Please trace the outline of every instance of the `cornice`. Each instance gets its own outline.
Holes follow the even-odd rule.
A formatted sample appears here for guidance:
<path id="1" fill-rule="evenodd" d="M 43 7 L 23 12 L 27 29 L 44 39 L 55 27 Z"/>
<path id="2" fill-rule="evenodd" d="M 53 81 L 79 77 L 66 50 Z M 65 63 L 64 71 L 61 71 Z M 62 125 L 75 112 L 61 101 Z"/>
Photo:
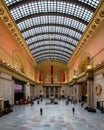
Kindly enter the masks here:
<path id="1" fill-rule="evenodd" d="M 35 84 L 36 84 L 33 80 L 29 79 L 24 73 L 18 71 L 12 66 L 1 60 L 0 61 L 0 71 L 10 75 L 13 77 L 25 82 L 28 82 L 34 85 Z"/>
<path id="2" fill-rule="evenodd" d="M 48 61 L 50 62 L 44 62 L 40 64 L 38 64 L 39 69 L 40 68 L 44 66 L 42 65 L 56 65 L 60 66 L 65 69 L 66 67 L 66 65 L 59 62 L 54 62 Z"/>
<path id="3" fill-rule="evenodd" d="M 17 27 L 17 26 L 14 20 L 10 14 L 9 10 L 8 9 L 2 0 L 0 2 L 0 16 L 3 22 L 6 26 L 12 35 L 20 46 L 25 53 L 27 57 L 28 57 L 32 64 L 35 64 L 33 65 L 37 66 L 37 64 L 28 47 L 24 39 L 25 38 L 23 38 L 21 33 Z"/>
<path id="4" fill-rule="evenodd" d="M 68 84 L 70 86 L 68 87 L 73 87 L 74 83 L 72 79 Z"/>
<path id="5" fill-rule="evenodd" d="M 102 64 L 99 64 L 95 67 L 93 69 L 93 74 L 95 75 L 104 74 L 104 63 L 100 63 Z"/>
<path id="6" fill-rule="evenodd" d="M 96 11 L 93 17 L 92 18 L 92 19 L 83 35 L 82 36 L 82 37 L 77 46 L 70 59 L 67 65 L 67 68 L 70 68 L 74 62 L 74 60 L 78 55 L 79 54 L 82 52 L 83 48 L 85 48 L 88 44 L 92 37 L 94 37 L 95 33 L 97 33 L 97 32 L 101 27 L 104 22 L 104 1 L 102 0 L 102 1 Z"/>
<path id="7" fill-rule="evenodd" d="M 47 83 L 47 84 L 42 85 L 43 87 L 47 86 L 51 87 L 49 86 L 54 87 L 61 86 L 60 83 L 56 83 L 52 84 L 51 83 Z"/>

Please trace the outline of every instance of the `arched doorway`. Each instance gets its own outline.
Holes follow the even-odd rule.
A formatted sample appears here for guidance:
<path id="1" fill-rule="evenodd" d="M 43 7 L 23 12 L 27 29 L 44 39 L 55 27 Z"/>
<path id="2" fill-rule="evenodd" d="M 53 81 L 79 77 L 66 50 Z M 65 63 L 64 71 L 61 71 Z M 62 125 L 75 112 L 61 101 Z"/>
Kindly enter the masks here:
<path id="1" fill-rule="evenodd" d="M 88 86 L 86 73 L 87 69 L 87 67 L 92 65 L 92 63 L 91 59 L 90 54 L 86 53 L 81 57 L 80 63 L 79 61 L 78 71 L 78 75 L 81 75 L 79 81 L 80 81 L 79 85 L 79 89 L 80 93 L 79 91 L 80 96 L 79 96 L 82 101 L 87 102 L 88 98 Z"/>

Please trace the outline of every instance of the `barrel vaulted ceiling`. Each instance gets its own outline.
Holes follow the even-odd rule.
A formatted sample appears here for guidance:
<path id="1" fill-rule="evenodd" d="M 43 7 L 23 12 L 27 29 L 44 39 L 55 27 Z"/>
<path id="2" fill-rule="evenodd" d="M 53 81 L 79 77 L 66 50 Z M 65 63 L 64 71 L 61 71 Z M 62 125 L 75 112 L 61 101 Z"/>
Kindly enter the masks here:
<path id="1" fill-rule="evenodd" d="M 59 61 L 60 63 L 67 64 L 80 39 L 87 27 L 87 26 L 91 19 L 95 11 L 101 0 L 4 0 L 4 1 L 8 8 L 16 23 L 32 54 L 37 64 L 45 62 L 50 60 L 51 61 Z"/>

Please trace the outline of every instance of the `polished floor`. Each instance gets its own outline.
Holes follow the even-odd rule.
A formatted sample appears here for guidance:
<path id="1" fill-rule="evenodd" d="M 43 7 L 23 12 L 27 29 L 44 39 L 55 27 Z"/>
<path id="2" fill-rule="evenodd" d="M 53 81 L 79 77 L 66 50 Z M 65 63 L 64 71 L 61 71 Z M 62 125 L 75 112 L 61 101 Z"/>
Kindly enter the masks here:
<path id="1" fill-rule="evenodd" d="M 46 105 L 46 101 L 45 99 L 42 103 L 38 104 L 35 101 L 33 106 L 30 105 L 16 106 L 13 108 L 13 112 L 12 112 L 7 115 L 0 117 L 0 130 L 104 130 L 104 114 L 99 111 L 96 112 L 98 113 L 90 113 L 85 110 L 84 109 L 85 105 L 83 108 L 79 105 L 81 104 L 74 105 L 75 109 L 75 112 L 73 116 L 72 109 L 72 105 L 70 102 L 68 106 L 67 104 L 66 106 L 65 101 L 59 101 L 59 105 L 49 104 Z M 40 110 L 41 106 L 43 110 L 43 114 L 41 116 L 40 114 Z"/>

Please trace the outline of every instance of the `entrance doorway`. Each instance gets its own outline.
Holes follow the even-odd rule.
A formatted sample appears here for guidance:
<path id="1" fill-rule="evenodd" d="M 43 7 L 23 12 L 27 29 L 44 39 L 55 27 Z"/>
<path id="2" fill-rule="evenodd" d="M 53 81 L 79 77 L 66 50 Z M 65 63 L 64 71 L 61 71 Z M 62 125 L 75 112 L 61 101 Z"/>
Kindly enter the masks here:
<path id="1" fill-rule="evenodd" d="M 46 98 L 54 97 L 55 98 L 59 98 L 60 96 L 60 88 L 62 87 L 58 86 L 43 86 L 44 96 L 46 95 Z"/>
<path id="2" fill-rule="evenodd" d="M 14 91 L 14 103 L 15 105 L 16 101 L 20 101 L 21 99 L 24 100 L 25 98 L 25 83 L 16 79 L 15 78 Z"/>

